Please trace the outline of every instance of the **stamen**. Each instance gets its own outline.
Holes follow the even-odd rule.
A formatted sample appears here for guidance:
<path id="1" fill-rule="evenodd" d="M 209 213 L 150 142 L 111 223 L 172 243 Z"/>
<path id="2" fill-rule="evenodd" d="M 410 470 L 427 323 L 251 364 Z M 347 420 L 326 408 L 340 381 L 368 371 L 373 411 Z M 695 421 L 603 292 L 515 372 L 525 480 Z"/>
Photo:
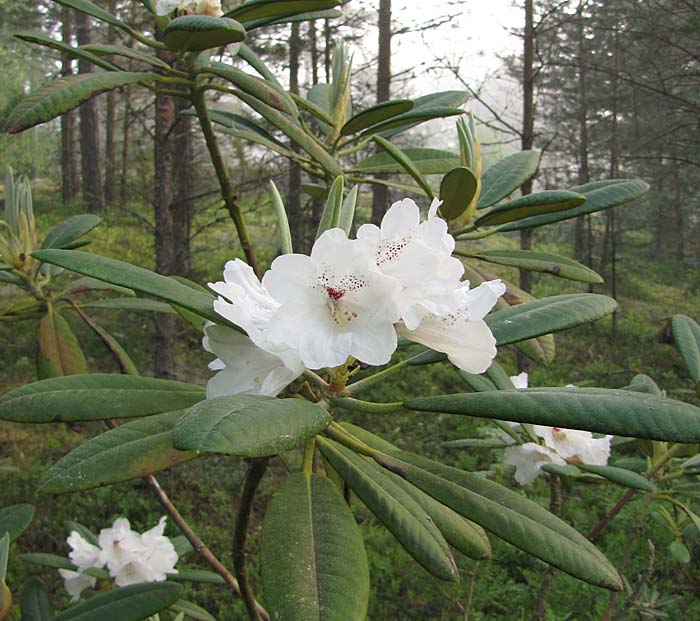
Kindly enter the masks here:
<path id="1" fill-rule="evenodd" d="M 341 299 L 345 294 L 345 289 L 338 289 L 330 286 L 326 286 L 326 290 L 330 298 L 336 301 Z"/>

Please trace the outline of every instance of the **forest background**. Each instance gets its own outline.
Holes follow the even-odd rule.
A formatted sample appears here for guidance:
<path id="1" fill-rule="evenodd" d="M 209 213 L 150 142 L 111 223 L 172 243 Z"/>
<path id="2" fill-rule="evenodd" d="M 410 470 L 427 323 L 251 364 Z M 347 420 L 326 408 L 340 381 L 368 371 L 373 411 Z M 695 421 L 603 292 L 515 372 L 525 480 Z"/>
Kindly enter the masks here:
<path id="1" fill-rule="evenodd" d="M 339 18 L 268 29 L 251 43 L 291 90 L 303 93 L 328 77 L 334 41 L 342 37 L 356 53 L 353 101 L 360 106 L 401 96 L 419 96 L 427 81 L 439 78 L 441 87 L 470 93 L 466 107 L 476 114 L 485 165 L 524 147 L 543 151 L 535 188 L 565 187 L 605 178 L 642 177 L 651 191 L 638 202 L 534 233 L 535 246 L 579 259 L 605 277 L 605 283 L 590 288 L 616 297 L 621 309 L 611 318 L 557 337 L 558 353 L 553 365 L 529 365 L 531 385 L 589 384 L 620 388 L 640 371 L 653 377 L 670 397 L 693 401 L 681 360 L 669 343 L 668 318 L 678 312 L 698 319 L 698 211 L 700 80 L 700 4 L 693 0 L 533 1 L 515 9 L 523 22 L 511 32 L 513 51 L 485 76 L 477 56 L 430 43 L 456 24 L 469 24 L 470 2 L 443 2 L 422 22 L 395 1 L 365 2 L 352 0 Z M 242 255 L 227 214 L 221 211 L 213 171 L 191 120 L 173 103 L 156 107 L 153 98 L 127 87 L 87 103 L 53 123 L 16 136 L 0 135 L 0 164 L 30 178 L 40 231 L 70 215 L 90 211 L 103 221 L 91 234 L 93 251 L 199 282 L 215 280 L 226 260 Z M 417 568 L 386 533 L 368 518 L 362 525 L 368 545 L 375 593 L 371 603 L 370 619 L 530 619 L 545 569 L 536 562 L 513 562 L 518 552 L 504 548 L 490 563 L 464 562 L 462 584 L 444 587 Z M 661 613 L 677 619 L 678 611 L 697 608 L 697 546 L 688 562 L 679 562 L 668 550 L 676 535 L 651 518 L 637 524 L 634 501 L 605 535 L 604 550 L 615 561 L 623 560 L 629 591 L 614 598 L 561 575 L 555 579 L 544 614 L 553 619 L 622 618 Z M 0 124 L 26 92 L 54 76 L 90 71 L 90 67 L 13 38 L 16 31 L 38 31 L 78 44 L 118 42 L 121 34 L 50 2 L 1 0 L 0 57 L 5 69 L 0 94 Z M 283 190 L 297 249 L 310 246 L 322 207 L 298 167 L 237 137 L 224 143 L 229 166 L 237 182 L 263 264 L 268 264 L 279 251 L 270 231 L 275 220 L 266 182 L 271 179 Z M 206 381 L 208 357 L 186 323 L 172 315 L 94 311 L 118 341 L 132 344 L 129 353 L 144 374 Z M 156 504 L 132 482 L 85 496 L 39 507 L 39 521 L 24 544 L 28 549 L 61 550 L 63 521 L 90 512 L 96 527 L 123 513 L 146 525 L 159 515 Z M 52 429 L 48 442 L 42 431 L 1 423 L 0 472 L 3 503 L 31 501 L 35 482 L 50 463 L 80 441 L 72 429 Z M 227 473 L 228 489 L 214 489 L 202 481 L 222 479 L 222 464 L 210 457 L 163 479 L 214 548 L 227 549 L 229 515 L 198 515 L 203 498 L 227 498 L 240 483 L 243 471 Z M 390 421 L 373 421 L 399 443 L 420 442 L 420 449 L 477 471 L 499 459 L 495 451 L 446 449 L 441 443 L 473 434 L 477 422 L 412 415 L 402 422 L 410 437 Z M 35 379 L 36 330 L 1 322 L 0 392 Z M 616 496 L 608 488 L 598 494 L 573 494 L 563 515 L 584 533 Z M 456 149 L 453 123 L 444 119 L 406 133 L 397 141 L 403 147 Z M 376 220 L 403 191 L 364 185 L 357 222 Z M 452 389 L 461 380 L 453 371 L 431 366 L 395 390 L 425 395 L 433 385 Z M 523 272 L 519 283 L 538 297 L 576 291 L 587 286 Z M 199 587 L 198 600 L 222 619 L 243 618 L 238 605 L 218 596 L 215 587 Z M 113 361 L 79 322 L 74 325 L 94 370 L 112 370 Z M 105 0 L 97 3 L 132 22 L 139 22 L 140 3 Z M 401 40 L 424 41 L 417 66 L 407 66 Z M 509 248 L 533 244 L 530 232 L 505 238 Z M 12 303 L 15 290 L 1 285 L 0 309 Z M 545 503 L 547 487 L 539 482 L 527 494 Z M 503 362 L 513 374 L 527 362 L 512 355 Z M 469 50 L 478 49 L 479 29 L 465 31 Z M 223 96 L 219 107 L 241 114 L 250 114 Z M 392 401 L 389 388 L 377 397 Z"/>

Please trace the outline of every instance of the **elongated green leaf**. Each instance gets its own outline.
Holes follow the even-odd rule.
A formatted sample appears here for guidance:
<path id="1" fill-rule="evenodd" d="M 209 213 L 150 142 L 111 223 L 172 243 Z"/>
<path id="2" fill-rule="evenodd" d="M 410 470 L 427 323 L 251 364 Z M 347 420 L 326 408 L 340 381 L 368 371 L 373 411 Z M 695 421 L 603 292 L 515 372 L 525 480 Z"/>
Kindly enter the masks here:
<path id="1" fill-rule="evenodd" d="M 49 307 L 48 311 L 39 324 L 39 332 L 38 336 L 39 350 L 37 356 L 37 372 L 40 379 L 68 375 L 87 373 L 87 365 L 84 355 L 76 337 L 69 324 L 53 307 Z"/>
<path id="2" fill-rule="evenodd" d="M 342 175 L 342 170 L 338 163 L 314 137 L 308 133 L 289 116 L 265 104 L 244 92 L 236 90 L 236 96 L 285 134 L 327 171 L 335 177 Z"/>
<path id="3" fill-rule="evenodd" d="M 602 466 L 582 464 L 577 464 L 578 468 L 583 471 L 598 475 L 620 485 L 633 489 L 645 491 L 653 491 L 655 488 L 654 484 L 646 478 L 635 472 L 626 469 L 613 466 Z"/>
<path id="4" fill-rule="evenodd" d="M 137 311 L 156 312 L 170 314 L 175 314 L 176 312 L 170 304 L 147 298 L 138 298 L 134 297 L 120 298 L 115 297 L 82 302 L 80 306 L 86 308 L 90 308 Z"/>
<path id="5" fill-rule="evenodd" d="M 580 533 L 539 505 L 479 475 L 443 465 L 429 459 L 399 450 L 389 443 L 366 431 L 353 426 L 343 425 L 364 442 L 387 455 L 375 459 L 435 499 L 450 507 L 458 513 L 479 524 L 488 531 L 529 553 L 581 579 L 609 588 L 621 589 L 621 583 L 616 571 L 599 551 Z"/>
<path id="6" fill-rule="evenodd" d="M 286 210 L 278 189 L 272 180 L 270 180 L 270 194 L 276 217 L 277 222 L 278 238 L 281 253 L 286 254 L 293 253 L 292 240 Z"/>
<path id="7" fill-rule="evenodd" d="M 38 33 L 19 33 L 15 35 L 18 39 L 31 43 L 59 51 L 69 57 L 75 59 L 88 62 L 109 71 L 120 69 L 112 63 L 99 57 L 86 50 L 79 48 L 75 48 L 62 42 Z"/>
<path id="8" fill-rule="evenodd" d="M 478 181 L 471 170 L 465 167 L 457 167 L 445 175 L 441 182 L 439 195 L 443 202 L 440 208 L 441 215 L 447 220 L 453 220 L 461 215 L 466 211 L 473 199 L 477 191 Z"/>
<path id="9" fill-rule="evenodd" d="M 369 594 L 368 564 L 361 536 L 354 518 L 342 496 L 328 479 L 315 475 L 296 473 L 287 478 L 277 491 L 267 509 L 263 526 L 261 555 L 263 584 L 266 602 L 272 618 L 278 621 L 365 621 Z"/>
<path id="10" fill-rule="evenodd" d="M 46 473 L 39 485 L 43 491 L 57 494 L 74 492 L 112 484 L 145 476 L 197 458 L 197 453 L 177 451 L 172 445 L 172 430 L 184 411 L 175 411 L 149 417 L 123 425 L 89 440 L 64 457 Z"/>
<path id="11" fill-rule="evenodd" d="M 459 576 L 455 562 L 449 550 L 449 546 L 429 515 L 410 493 L 409 493 L 371 460 L 356 454 L 342 445 L 319 437 L 318 445 L 324 456 L 348 485 L 418 563 L 435 576 L 444 580 L 457 581 Z"/>
<path id="12" fill-rule="evenodd" d="M 4 584 L 6 577 L 9 557 L 10 541 L 9 533 L 5 532 L 0 538 L 0 584 Z M 0 599 L 0 609 L 4 609 L 3 601 L 4 600 Z"/>
<path id="13" fill-rule="evenodd" d="M 371 138 L 376 142 L 393 158 L 399 163 L 405 173 L 409 174 L 423 190 L 426 195 L 431 199 L 435 196 L 430 185 L 417 168 L 404 152 L 397 148 L 392 143 L 378 135 L 375 135 Z"/>
<path id="14" fill-rule="evenodd" d="M 20 597 L 20 606 L 22 617 L 22 621 L 51 621 L 53 614 L 46 589 L 41 581 L 36 577 L 32 577 L 27 580 L 22 589 Z"/>
<path id="15" fill-rule="evenodd" d="M 137 584 L 119 588 L 105 593 L 98 594 L 84 602 L 71 607 L 53 618 L 52 621 L 104 621 L 108 619 L 112 621 L 140 621 L 167 608 L 172 604 L 179 600 L 182 593 L 182 586 L 170 582 Z"/>
<path id="16" fill-rule="evenodd" d="M 644 374 L 638 374 L 633 377 L 630 383 L 631 384 L 623 389 L 628 390 L 633 390 L 650 394 L 660 397 L 663 396 L 663 393 L 656 383 L 648 376 Z"/>
<path id="17" fill-rule="evenodd" d="M 310 89 L 308 94 L 310 98 L 306 99 L 293 93 L 291 94 L 296 103 L 302 108 L 308 112 L 313 116 L 315 121 L 321 123 L 324 127 L 329 128 L 334 121 L 327 110 L 328 106 L 323 107 L 316 103 L 317 99 L 314 95 L 318 93 L 317 86 L 328 87 L 328 84 L 319 84 Z M 326 88 L 324 92 L 328 93 L 328 88 Z"/>
<path id="18" fill-rule="evenodd" d="M 28 528 L 32 521 L 35 513 L 34 507 L 29 504 L 18 504 L 6 507 L 0 509 L 0 533 L 9 533 L 10 541 L 14 541 Z"/>
<path id="19" fill-rule="evenodd" d="M 88 232 L 98 225 L 100 221 L 99 217 L 93 214 L 83 214 L 70 217 L 53 227 L 47 234 L 42 244 L 42 249 L 59 249 L 74 241 Z"/>
<path id="20" fill-rule="evenodd" d="M 487 378 L 481 375 L 479 375 L 468 373 L 460 369 L 458 371 L 460 375 L 470 387 L 470 388 L 476 392 L 481 392 L 486 391 L 497 390 L 496 386 Z"/>
<path id="21" fill-rule="evenodd" d="M 9 116 L 5 129 L 9 133 L 18 133 L 36 125 L 46 122 L 74 108 L 101 93 L 123 86 L 140 82 L 148 83 L 156 80 L 160 77 L 155 73 L 115 72 L 102 72 L 70 76 L 50 82 L 32 92 L 19 103 Z"/>
<path id="22" fill-rule="evenodd" d="M 79 49 L 84 50 L 98 56 L 120 56 L 141 62 L 159 68 L 170 69 L 170 65 L 157 57 L 140 50 L 124 46 L 99 43 L 89 43 L 91 44 L 81 45 Z"/>
<path id="23" fill-rule="evenodd" d="M 54 554 L 46 553 L 26 553 L 20 555 L 20 559 L 26 562 L 51 568 L 75 570 L 77 568 L 68 558 Z M 107 572 L 104 573 L 108 576 Z"/>
<path id="24" fill-rule="evenodd" d="M 278 140 L 261 126 L 250 119 L 244 116 L 223 110 L 218 110 L 210 109 L 209 113 L 212 121 L 229 129 L 233 129 L 245 136 L 249 134 L 248 130 L 258 135 L 257 138 L 261 139 L 274 145 L 273 149 L 286 154 L 294 153 L 288 149 L 285 144 Z M 191 108 L 181 114 L 192 116 L 196 116 L 195 110 Z"/>
<path id="25" fill-rule="evenodd" d="M 504 448 L 513 444 L 511 443 L 505 442 L 496 438 L 466 438 L 464 439 L 455 440 L 441 443 L 441 446 L 452 449 L 467 448 Z"/>
<path id="26" fill-rule="evenodd" d="M 512 391 L 469 393 L 420 398 L 406 402 L 406 407 L 417 410 L 451 413 L 583 430 L 616 435 L 685 443 L 700 442 L 700 409 L 682 402 L 638 392 L 595 388 L 531 388 Z"/>
<path id="27" fill-rule="evenodd" d="M 344 180 L 341 174 L 335 179 L 329 191 L 328 197 L 318 225 L 316 240 L 324 232 L 329 229 L 337 227 L 339 223 L 343 200 Z"/>
<path id="28" fill-rule="evenodd" d="M 340 136 L 348 136 L 363 130 L 386 120 L 407 112 L 413 108 L 414 104 L 413 100 L 401 99 L 381 102 L 362 111 L 354 116 L 345 123 L 340 131 Z"/>
<path id="29" fill-rule="evenodd" d="M 413 100 L 414 106 L 408 114 L 418 111 L 424 111 L 438 108 L 451 109 L 455 115 L 459 107 L 467 101 L 469 95 L 467 91 L 443 91 L 441 92 L 433 93 L 419 97 Z M 419 116 L 418 120 L 404 124 L 402 123 L 393 128 L 382 130 L 382 137 L 388 138 L 416 126 L 421 123 L 426 119 Z"/>
<path id="30" fill-rule="evenodd" d="M 511 194 L 536 174 L 539 165 L 540 155 L 538 151 L 521 151 L 502 159 L 486 171 L 482 178 L 482 189 L 477 208 L 482 209 L 496 203 Z"/>
<path id="31" fill-rule="evenodd" d="M 334 19 L 342 15 L 342 11 L 335 9 L 326 9 L 328 10 L 311 11 L 283 17 L 273 17 L 250 21 L 245 22 L 246 30 L 249 32 L 254 29 L 266 26 L 270 26 L 290 23 L 319 20 L 321 19 L 326 20 Z"/>
<path id="32" fill-rule="evenodd" d="M 173 433 L 173 446 L 181 450 L 191 450 L 203 452 L 214 452 L 249 457 L 256 457 L 276 454 L 293 448 L 313 437 L 328 425 L 330 418 L 326 411 L 313 403 L 297 399 L 279 399 L 261 396 L 235 395 L 206 400 L 192 407 L 177 423 Z"/>
<path id="33" fill-rule="evenodd" d="M 571 191 L 544 191 L 537 193 L 523 196 L 499 205 L 478 218 L 475 223 L 477 227 L 503 224 L 528 217 L 568 210 L 577 207 L 585 202 L 585 196 Z"/>
<path id="34" fill-rule="evenodd" d="M 205 15 L 184 15 L 171 20 L 163 31 L 163 42 L 172 50 L 183 52 L 197 52 L 220 47 L 244 41 L 247 36 L 244 27 L 236 20 L 224 17 L 216 17 Z"/>
<path id="35" fill-rule="evenodd" d="M 147 416 L 189 407 L 204 398 L 204 389 L 198 386 L 175 381 L 116 374 L 86 374 L 47 379 L 20 387 L 0 397 L 0 419 L 14 422 L 41 423 L 95 420 Z"/>
<path id="36" fill-rule="evenodd" d="M 389 137 L 388 130 L 396 130 L 403 131 L 430 120 L 464 114 L 464 110 L 452 107 L 420 107 L 414 106 L 414 108 L 403 114 L 387 119 L 369 127 L 360 135 L 364 136 L 374 134 L 380 134 L 385 138 Z M 399 132 L 393 131 L 391 135 Z"/>
<path id="37" fill-rule="evenodd" d="M 468 255 L 483 261 L 541 272 L 576 281 L 597 284 L 602 283 L 603 279 L 596 272 L 574 260 L 563 256 L 550 253 L 527 250 L 486 250 Z"/>
<path id="38" fill-rule="evenodd" d="M 354 186 L 350 191 L 344 200 L 341 206 L 338 226 L 343 229 L 348 236 L 350 235 L 354 219 L 357 200 L 359 190 L 359 186 Z"/>
<path id="39" fill-rule="evenodd" d="M 614 311 L 617 305 L 613 299 L 599 294 L 566 294 L 541 299 L 513 306 L 488 315 L 486 321 L 500 346 L 568 329 L 579 325 L 597 320 Z"/>
<path id="40" fill-rule="evenodd" d="M 331 9 L 340 5 L 343 0 L 248 0 L 225 14 L 227 16 L 243 22 L 265 19 L 278 19 L 304 13 Z"/>
<path id="41" fill-rule="evenodd" d="M 494 360 L 485 373 L 491 382 L 500 390 L 513 390 L 515 387 L 510 377 L 499 363 Z"/>
<path id="42" fill-rule="evenodd" d="M 191 288 L 172 278 L 114 259 L 79 251 L 61 250 L 41 250 L 31 255 L 40 260 L 52 264 L 117 285 L 129 288 L 183 307 L 215 323 L 227 323 L 213 309 L 213 296 Z"/>
<path id="43" fill-rule="evenodd" d="M 608 209 L 638 199 L 648 191 L 649 187 L 645 181 L 620 179 L 595 182 L 569 189 L 585 196 L 587 200 L 578 207 L 564 211 L 525 218 L 521 220 L 503 225 L 498 229 L 505 232 L 537 227 Z"/>
<path id="44" fill-rule="evenodd" d="M 243 91 L 256 98 L 268 105 L 290 115 L 295 118 L 299 116 L 299 111 L 294 101 L 288 93 L 276 84 L 251 75 L 224 63 L 216 62 L 207 67 L 207 71 L 227 80 Z"/>
<path id="45" fill-rule="evenodd" d="M 682 356 L 691 377 L 696 384 L 700 381 L 700 326 L 692 319 L 684 315 L 674 315 L 672 322 L 672 326 L 673 336 Z"/>
<path id="46" fill-rule="evenodd" d="M 414 148 L 405 148 L 401 150 L 413 163 L 417 170 L 424 174 L 445 174 L 460 165 L 459 155 L 452 152 L 434 149 Z M 402 168 L 395 159 L 385 153 L 377 153 L 359 162 L 352 170 L 364 174 L 381 172 L 394 173 L 404 172 Z"/>
<path id="47" fill-rule="evenodd" d="M 582 474 L 578 467 L 571 464 L 557 464 L 547 463 L 541 466 L 541 469 L 547 473 L 562 476 L 566 476 L 574 478 L 579 478 Z"/>

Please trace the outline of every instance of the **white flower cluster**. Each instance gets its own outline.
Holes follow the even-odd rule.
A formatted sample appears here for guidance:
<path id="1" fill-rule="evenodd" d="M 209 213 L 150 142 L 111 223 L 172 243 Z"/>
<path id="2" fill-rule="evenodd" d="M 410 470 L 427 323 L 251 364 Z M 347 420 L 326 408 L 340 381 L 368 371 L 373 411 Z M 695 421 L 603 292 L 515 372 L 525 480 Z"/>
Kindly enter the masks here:
<path id="1" fill-rule="evenodd" d="M 176 11 L 178 15 L 190 14 L 207 15 L 217 17 L 221 16 L 223 13 L 220 0 L 157 0 L 155 9 L 157 15 L 169 15 Z"/>
<path id="2" fill-rule="evenodd" d="M 504 463 L 515 466 L 515 479 L 518 484 L 523 485 L 530 483 L 540 474 L 542 466 L 549 464 L 563 465 L 570 464 L 607 465 L 610 454 L 610 443 L 613 436 L 609 435 L 602 438 L 593 438 L 592 432 L 537 425 L 533 425 L 533 431 L 543 441 L 544 445 L 532 442 L 506 448 Z M 528 376 L 526 372 L 510 378 L 516 389 L 528 388 Z M 518 427 L 519 423 L 507 422 L 510 427 Z"/>
<path id="3" fill-rule="evenodd" d="M 218 357 L 209 367 L 219 372 L 208 382 L 207 397 L 241 393 L 275 395 L 305 370 L 341 366 L 351 356 L 368 365 L 386 365 L 397 347 L 397 333 L 447 355 L 456 366 L 471 373 L 481 373 L 489 367 L 496 352 L 495 339 L 483 319 L 506 289 L 500 281 L 486 282 L 472 290 L 461 278 L 465 268 L 452 254 L 456 240 L 448 233 L 446 221 L 437 216 L 438 201 L 432 202 L 427 220 L 421 222 L 418 205 L 408 198 L 391 205 L 379 227 L 369 224 L 361 226 L 355 239 L 349 239 L 342 229 L 329 229 L 316 240 L 310 255 L 290 254 L 277 257 L 260 283 L 249 266 L 238 259 L 225 264 L 224 281 L 208 285 L 220 296 L 213 304 L 216 312 L 245 331 L 248 337 L 230 328 L 211 324 L 205 328 L 204 348 Z"/>
<path id="4" fill-rule="evenodd" d="M 95 586 L 96 578 L 86 574 L 85 571 L 92 568 L 100 569 L 106 566 L 116 585 L 121 587 L 144 582 L 158 582 L 166 580 L 167 574 L 178 573 L 174 567 L 178 559 L 178 555 L 170 539 L 164 535 L 166 517 L 162 517 L 155 527 L 141 534 L 131 530 L 129 521 L 124 518 L 117 519 L 111 528 L 103 529 L 99 534 L 97 547 L 88 542 L 76 531 L 71 532 L 67 542 L 71 549 L 69 556 L 72 563 L 77 567 L 78 571 L 59 569 L 60 574 L 64 580 L 65 588 L 76 602 L 83 590 Z"/>

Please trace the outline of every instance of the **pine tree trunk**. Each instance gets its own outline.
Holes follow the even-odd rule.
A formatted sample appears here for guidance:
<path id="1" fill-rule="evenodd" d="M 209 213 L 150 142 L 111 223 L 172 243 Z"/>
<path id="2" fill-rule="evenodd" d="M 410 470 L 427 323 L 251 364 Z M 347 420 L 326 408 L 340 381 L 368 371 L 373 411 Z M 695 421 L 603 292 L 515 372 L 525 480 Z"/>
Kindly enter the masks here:
<path id="1" fill-rule="evenodd" d="M 289 166 L 286 201 L 293 247 L 298 252 L 304 251 L 306 247 L 306 228 L 301 206 L 301 169 L 296 162 L 289 160 Z M 299 64 L 302 44 L 301 40 L 299 23 L 294 22 L 291 26 L 289 42 L 289 72 L 290 92 L 299 94 Z M 296 150 L 296 145 L 292 144 L 291 148 Z"/>
<path id="2" fill-rule="evenodd" d="M 173 272 L 180 275 L 189 276 L 192 271 L 192 260 L 190 243 L 193 203 L 192 197 L 195 189 L 195 182 L 193 172 L 193 141 L 192 137 L 193 117 L 189 116 L 182 116 L 178 114 L 173 132 L 174 152 L 173 172 L 175 183 L 172 211 L 174 227 L 174 259 Z M 175 104 L 177 113 L 189 107 L 189 103 L 185 98 L 175 99 Z"/>
<path id="3" fill-rule="evenodd" d="M 583 3 L 579 2 L 577 13 L 577 54 L 578 76 L 578 131 L 579 135 L 578 146 L 578 184 L 582 185 L 590 182 L 589 165 L 589 138 L 587 118 L 588 115 L 586 73 L 584 65 L 585 55 L 585 34 L 583 12 Z M 585 216 L 580 216 L 575 220 L 574 241 L 574 257 L 578 260 L 583 260 L 586 256 L 586 225 Z"/>
<path id="4" fill-rule="evenodd" d="M 380 0 L 378 16 L 378 59 L 376 93 L 377 103 L 389 100 L 391 89 L 391 39 L 392 35 L 391 20 L 391 0 Z M 371 222 L 379 225 L 389 205 L 389 193 L 387 185 L 373 184 L 372 189 L 372 201 Z M 375 175 L 376 179 L 385 180 L 389 178 L 385 172 Z M 378 147 L 377 152 L 382 151 Z"/>
<path id="5" fill-rule="evenodd" d="M 78 193 L 78 179 L 75 150 L 76 140 L 76 112 L 72 110 L 61 116 L 61 163 L 62 199 L 64 204 L 71 202 Z M 72 45 L 73 25 L 73 11 L 63 6 L 62 11 L 62 41 L 68 45 Z M 62 76 L 68 76 L 73 74 L 71 60 L 65 53 L 62 57 Z"/>
<path id="6" fill-rule="evenodd" d="M 112 90 L 107 94 L 106 103 L 105 151 L 105 175 L 104 196 L 105 202 L 109 205 L 114 204 L 116 197 L 116 173 L 117 169 L 116 162 L 115 128 L 116 128 L 116 91 Z M 116 30 L 113 25 L 109 25 L 107 41 L 109 45 L 116 43 Z M 110 0 L 109 5 L 109 10 L 112 14 L 116 14 L 116 0 Z"/>
<path id="7" fill-rule="evenodd" d="M 172 210 L 174 188 L 173 177 L 174 142 L 171 130 L 175 121 L 175 103 L 172 97 L 159 94 L 156 98 L 156 110 L 154 144 L 154 192 L 153 201 L 155 220 L 155 244 L 156 272 L 167 275 L 173 274 L 175 261 L 174 240 L 174 224 Z M 167 314 L 157 314 L 156 321 L 154 373 L 156 377 L 175 378 L 175 353 L 176 321 L 174 316 Z M 172 53 L 159 50 L 158 57 L 169 63 L 172 59 Z"/>
<path id="8" fill-rule="evenodd" d="M 103 207 L 102 185 L 100 161 L 100 140 L 98 107 L 96 99 L 92 99 L 80 105 L 80 135 L 83 202 L 87 211 L 92 212 L 100 212 Z M 90 17 L 80 12 L 76 12 L 76 31 L 78 45 L 84 45 L 90 43 Z M 78 65 L 80 74 L 92 72 L 92 66 L 88 61 L 79 60 Z"/>

